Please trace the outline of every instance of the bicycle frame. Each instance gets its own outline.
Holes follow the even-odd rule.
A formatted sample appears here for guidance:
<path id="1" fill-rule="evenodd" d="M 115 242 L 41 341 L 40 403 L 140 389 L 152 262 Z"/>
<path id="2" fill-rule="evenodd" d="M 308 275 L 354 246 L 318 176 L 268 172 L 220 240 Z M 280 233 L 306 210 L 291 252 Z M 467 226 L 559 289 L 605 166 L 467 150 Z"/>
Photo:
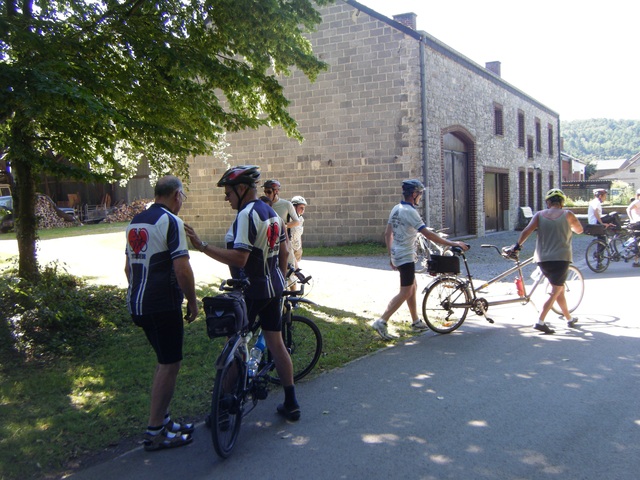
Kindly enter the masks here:
<path id="1" fill-rule="evenodd" d="M 523 268 L 533 263 L 533 256 L 522 262 L 516 260 L 516 265 L 515 265 L 497 276 L 487 281 L 476 289 L 473 284 L 466 257 L 462 257 L 467 271 L 467 281 L 471 291 L 474 301 L 477 297 L 476 292 L 481 290 L 495 283 L 512 274 L 517 272 L 523 280 L 524 295 L 501 300 L 488 301 L 488 306 L 509 304 L 514 303 L 528 303 L 531 299 L 532 295 L 540 284 L 544 280 L 544 276 L 541 273 L 532 286 L 529 292 L 527 292 L 527 286 L 524 282 L 524 277 L 522 271 Z"/>
<path id="2" fill-rule="evenodd" d="M 486 320 L 493 324 L 493 319 L 486 316 L 486 312 L 490 306 L 497 306 L 517 303 L 526 304 L 530 302 L 533 294 L 544 279 L 543 274 L 538 277 L 527 293 L 527 287 L 523 280 L 524 296 L 511 296 L 511 298 L 507 298 L 489 301 L 483 297 L 478 297 L 477 293 L 487 287 L 516 272 L 523 278 L 522 269 L 532 263 L 534 259 L 531 257 L 524 261 L 517 260 L 515 265 L 493 278 L 487 281 L 477 288 L 473 284 L 472 277 L 466 257 L 461 251 L 458 255 L 463 259 L 466 272 L 466 279 L 464 282 L 465 287 L 471 294 L 470 302 L 460 303 L 454 302 L 450 304 L 451 308 L 468 308 L 473 310 L 476 314 L 485 316 Z M 431 285 L 431 282 L 423 291 L 425 294 Z M 491 247 L 495 248 L 500 252 L 495 246 L 491 245 L 483 246 L 484 248 Z"/>

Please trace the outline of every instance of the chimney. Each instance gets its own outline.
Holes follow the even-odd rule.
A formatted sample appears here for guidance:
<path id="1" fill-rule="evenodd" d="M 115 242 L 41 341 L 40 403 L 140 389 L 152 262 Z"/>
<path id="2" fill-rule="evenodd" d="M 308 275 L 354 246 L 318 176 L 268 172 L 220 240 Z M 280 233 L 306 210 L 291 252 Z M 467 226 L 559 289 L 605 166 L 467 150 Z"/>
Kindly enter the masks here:
<path id="1" fill-rule="evenodd" d="M 392 16 L 394 20 L 416 31 L 416 23 L 417 15 L 411 12 L 410 13 L 406 13 Z"/>
<path id="2" fill-rule="evenodd" d="M 486 69 L 493 73 L 499 77 L 501 77 L 501 62 L 499 61 L 494 61 L 492 62 L 487 62 L 486 65 Z"/>

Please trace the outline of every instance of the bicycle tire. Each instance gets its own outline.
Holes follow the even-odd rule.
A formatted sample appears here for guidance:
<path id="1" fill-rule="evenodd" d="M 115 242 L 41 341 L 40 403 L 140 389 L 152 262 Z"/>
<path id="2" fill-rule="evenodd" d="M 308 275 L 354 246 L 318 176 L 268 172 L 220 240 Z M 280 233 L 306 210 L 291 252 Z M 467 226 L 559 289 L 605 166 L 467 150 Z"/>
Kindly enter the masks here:
<path id="1" fill-rule="evenodd" d="M 243 384 L 246 367 L 239 354 L 235 354 L 233 359 L 217 371 L 213 389 L 210 420 L 211 433 L 214 449 L 221 458 L 228 458 L 236 443 L 238 437 L 242 419 L 243 409 L 242 403 L 243 399 Z"/>
<path id="2" fill-rule="evenodd" d="M 471 296 L 464 282 L 454 277 L 440 277 L 433 282 L 428 286 L 423 299 L 422 308 L 423 317 L 430 329 L 438 333 L 445 334 L 450 333 L 460 327 L 464 321 L 468 313 L 469 307 L 457 307 L 452 309 L 450 305 L 456 303 L 470 304 Z"/>
<path id="3" fill-rule="evenodd" d="M 585 252 L 585 258 L 588 268 L 597 273 L 602 273 L 607 269 L 610 262 L 610 257 L 607 244 L 603 240 L 594 239 L 588 246 Z"/>
<path id="4" fill-rule="evenodd" d="M 614 254 L 614 260 L 617 261 L 621 260 L 625 260 L 624 255 L 625 248 L 624 245 L 632 236 L 632 235 L 625 231 L 621 231 L 614 236 L 611 240 L 611 248 Z"/>
<path id="5" fill-rule="evenodd" d="M 424 273 L 427 269 L 427 264 L 429 257 L 429 251 L 426 244 L 427 240 L 424 238 L 422 234 L 418 234 L 416 238 L 415 245 L 415 273 Z"/>
<path id="6" fill-rule="evenodd" d="M 321 333 L 319 327 L 311 320 L 305 317 L 294 315 L 291 318 L 291 324 L 287 325 L 283 318 L 283 327 L 282 334 L 285 346 L 289 352 L 293 366 L 293 377 L 295 383 L 309 374 L 316 365 L 322 353 L 323 342 Z M 281 383 L 275 368 L 270 374 L 270 380 L 274 383 L 279 385 Z"/>
<path id="7" fill-rule="evenodd" d="M 572 312 L 577 309 L 581 302 L 584 294 L 584 279 L 582 274 L 578 268 L 570 264 L 567 279 L 565 283 L 565 298 L 569 312 Z M 551 308 L 557 314 L 562 315 L 563 313 L 555 301 Z M 545 278 L 545 290 L 549 295 L 552 287 Z"/>

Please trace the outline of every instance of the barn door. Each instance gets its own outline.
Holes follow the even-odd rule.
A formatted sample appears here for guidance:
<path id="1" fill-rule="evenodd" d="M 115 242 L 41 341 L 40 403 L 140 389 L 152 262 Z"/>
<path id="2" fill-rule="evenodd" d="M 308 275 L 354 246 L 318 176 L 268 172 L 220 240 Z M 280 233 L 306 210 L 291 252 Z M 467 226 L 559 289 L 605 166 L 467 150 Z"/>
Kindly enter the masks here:
<path id="1" fill-rule="evenodd" d="M 469 234 L 469 204 L 468 200 L 469 196 L 468 179 L 468 160 L 466 152 L 450 151 L 445 151 L 444 160 L 444 223 L 445 227 L 449 228 L 448 233 L 453 236 L 461 236 Z"/>

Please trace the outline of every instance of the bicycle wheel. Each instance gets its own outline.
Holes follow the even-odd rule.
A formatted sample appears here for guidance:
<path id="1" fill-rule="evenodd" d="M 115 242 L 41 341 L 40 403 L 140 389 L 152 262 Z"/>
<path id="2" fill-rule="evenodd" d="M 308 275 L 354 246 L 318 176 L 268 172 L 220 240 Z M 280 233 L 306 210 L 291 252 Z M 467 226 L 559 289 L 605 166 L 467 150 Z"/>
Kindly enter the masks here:
<path id="1" fill-rule="evenodd" d="M 451 277 L 440 277 L 428 286 L 423 299 L 422 310 L 424 319 L 431 330 L 443 334 L 452 332 L 462 325 L 470 307 L 456 307 L 455 304 L 470 304 L 471 297 L 465 283 L 458 279 Z"/>
<path id="2" fill-rule="evenodd" d="M 573 312 L 580 304 L 584 294 L 584 279 L 582 274 L 578 268 L 570 264 L 567 279 L 565 283 L 565 298 L 569 312 Z M 557 314 L 562 315 L 562 312 L 557 303 L 555 301 L 551 308 Z M 545 278 L 545 290 L 549 295 L 551 291 L 551 286 Z"/>
<path id="3" fill-rule="evenodd" d="M 415 263 L 415 273 L 422 273 L 426 271 L 427 267 L 427 262 L 429 258 L 429 253 L 426 242 L 427 242 L 426 238 L 422 234 L 418 234 L 416 238 L 415 245 L 416 258 Z"/>
<path id="4" fill-rule="evenodd" d="M 320 330 L 316 324 L 311 320 L 305 317 L 295 315 L 291 317 L 291 323 L 288 325 L 283 317 L 283 329 L 282 334 L 285 345 L 290 354 L 293 366 L 293 377 L 295 382 L 305 377 L 316 365 L 321 355 L 323 342 Z M 279 384 L 281 383 L 275 368 L 270 374 L 270 378 L 273 383 Z"/>
<path id="5" fill-rule="evenodd" d="M 597 273 L 603 272 L 607 269 L 610 262 L 609 250 L 606 243 L 595 238 L 588 246 L 585 253 L 585 259 L 588 266 L 591 270 Z"/>
<path id="6" fill-rule="evenodd" d="M 232 361 L 217 371 L 212 397 L 210 423 L 213 445 L 216 452 L 221 458 L 226 458 L 230 455 L 238 437 L 242 418 L 243 381 L 244 379 L 245 365 L 237 353 Z"/>
<path id="7" fill-rule="evenodd" d="M 611 248 L 615 257 L 614 260 L 617 261 L 624 259 L 624 253 L 625 249 L 624 244 L 633 237 L 627 232 L 623 230 L 615 235 L 611 240 Z"/>

